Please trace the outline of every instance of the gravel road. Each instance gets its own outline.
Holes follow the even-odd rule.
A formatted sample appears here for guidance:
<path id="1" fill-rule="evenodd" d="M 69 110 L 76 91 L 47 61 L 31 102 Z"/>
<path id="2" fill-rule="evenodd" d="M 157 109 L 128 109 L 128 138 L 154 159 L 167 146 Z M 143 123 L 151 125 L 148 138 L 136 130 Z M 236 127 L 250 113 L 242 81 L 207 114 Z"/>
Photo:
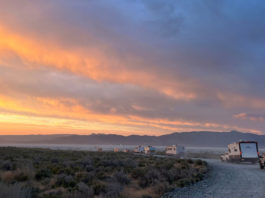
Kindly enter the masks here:
<path id="1" fill-rule="evenodd" d="M 258 164 L 254 165 L 250 164 L 234 164 L 221 162 L 220 160 L 206 160 L 209 164 L 210 170 L 209 175 L 202 181 L 192 186 L 179 189 L 177 189 L 173 192 L 167 194 L 162 197 L 164 198 L 231 198 L 265 198 L 265 170 L 260 170 Z"/>

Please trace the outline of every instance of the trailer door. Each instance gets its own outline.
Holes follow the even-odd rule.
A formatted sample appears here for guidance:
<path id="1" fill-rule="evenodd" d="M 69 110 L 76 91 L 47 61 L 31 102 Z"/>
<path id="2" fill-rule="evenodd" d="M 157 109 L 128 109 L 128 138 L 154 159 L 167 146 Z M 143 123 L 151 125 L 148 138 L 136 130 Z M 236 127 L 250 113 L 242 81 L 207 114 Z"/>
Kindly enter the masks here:
<path id="1" fill-rule="evenodd" d="M 257 144 L 255 143 L 249 143 L 245 142 L 247 143 L 240 143 L 241 152 L 242 154 L 242 158 L 258 158 Z"/>

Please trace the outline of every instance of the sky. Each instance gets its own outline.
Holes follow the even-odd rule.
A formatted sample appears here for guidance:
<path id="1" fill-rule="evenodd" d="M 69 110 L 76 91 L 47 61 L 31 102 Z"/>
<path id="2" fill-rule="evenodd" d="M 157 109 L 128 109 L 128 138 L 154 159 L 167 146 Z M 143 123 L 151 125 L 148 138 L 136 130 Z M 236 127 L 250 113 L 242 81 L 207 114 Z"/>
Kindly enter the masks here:
<path id="1" fill-rule="evenodd" d="M 238 131 L 265 134 L 265 77 L 265 2 L 261 0 L 190 0 L 151 0 L 37 0 L 0 0 L 0 134 L 84 134 L 99 133 L 128 135 L 132 134 L 149 135 L 160 135 L 176 132 L 201 131 Z"/>

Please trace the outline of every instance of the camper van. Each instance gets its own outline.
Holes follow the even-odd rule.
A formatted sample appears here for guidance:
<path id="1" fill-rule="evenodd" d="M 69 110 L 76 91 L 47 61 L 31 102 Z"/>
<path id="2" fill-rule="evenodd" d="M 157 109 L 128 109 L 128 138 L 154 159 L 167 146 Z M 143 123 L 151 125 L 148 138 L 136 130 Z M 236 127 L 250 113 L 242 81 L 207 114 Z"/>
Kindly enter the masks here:
<path id="1" fill-rule="evenodd" d="M 228 145 L 228 152 L 220 156 L 222 161 L 231 162 L 250 162 L 254 163 L 258 162 L 259 158 L 258 143 L 255 141 L 239 141 L 241 142 L 236 142 Z"/>
<path id="2" fill-rule="evenodd" d="M 134 150 L 135 153 L 144 153 L 144 147 L 142 146 L 137 146 Z"/>
<path id="3" fill-rule="evenodd" d="M 185 148 L 186 147 L 177 145 L 174 145 L 166 147 L 165 152 L 167 155 L 175 155 L 181 157 L 183 157 L 185 153 Z"/>

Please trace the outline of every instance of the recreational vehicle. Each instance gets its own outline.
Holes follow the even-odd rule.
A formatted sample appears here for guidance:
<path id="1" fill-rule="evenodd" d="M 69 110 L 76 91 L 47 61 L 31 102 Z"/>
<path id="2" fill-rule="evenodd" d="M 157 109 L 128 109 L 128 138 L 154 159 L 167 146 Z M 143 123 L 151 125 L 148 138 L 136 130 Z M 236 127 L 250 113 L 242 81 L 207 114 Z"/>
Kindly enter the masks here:
<path id="1" fill-rule="evenodd" d="M 119 148 L 114 148 L 113 152 L 114 151 L 115 152 L 119 152 Z"/>
<path id="2" fill-rule="evenodd" d="M 175 155 L 181 157 L 183 157 L 185 152 L 185 148 L 186 147 L 177 145 L 174 145 L 166 147 L 165 153 L 168 155 Z"/>
<path id="3" fill-rule="evenodd" d="M 144 153 L 147 154 L 153 154 L 155 151 L 156 150 L 155 147 L 151 146 L 147 146 L 145 147 L 144 148 Z"/>
<path id="4" fill-rule="evenodd" d="M 258 162 L 259 158 L 258 143 L 255 141 L 239 141 L 241 142 L 236 142 L 228 145 L 228 152 L 220 156 L 222 161 L 233 162 L 250 162 L 254 163 Z"/>
<path id="5" fill-rule="evenodd" d="M 144 153 L 144 147 L 142 146 L 137 146 L 134 150 L 135 153 Z"/>

